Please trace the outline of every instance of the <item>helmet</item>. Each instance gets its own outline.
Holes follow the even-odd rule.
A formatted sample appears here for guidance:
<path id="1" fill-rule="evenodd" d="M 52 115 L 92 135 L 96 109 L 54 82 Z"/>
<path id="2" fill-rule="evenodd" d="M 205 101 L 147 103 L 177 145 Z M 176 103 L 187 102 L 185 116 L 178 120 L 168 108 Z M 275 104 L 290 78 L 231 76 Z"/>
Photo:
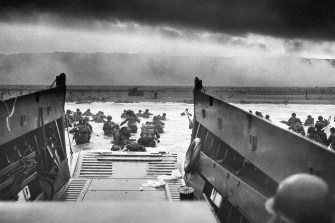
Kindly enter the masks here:
<path id="1" fill-rule="evenodd" d="M 164 116 L 166 116 L 166 113 L 161 114 Z"/>
<path id="2" fill-rule="evenodd" d="M 272 214 L 280 213 L 284 217 L 296 223 L 305 222 L 330 222 L 332 214 L 332 206 L 331 195 L 329 191 L 328 186 L 322 179 L 316 176 L 307 174 L 295 174 L 283 180 L 278 187 L 274 197 L 268 199 L 265 204 L 265 207 L 268 212 Z"/>
<path id="3" fill-rule="evenodd" d="M 323 117 L 322 116 L 318 116 L 318 120 L 321 121 L 323 120 Z"/>
<path id="4" fill-rule="evenodd" d="M 142 112 L 142 110 L 139 110 L 139 112 Z"/>
<path id="5" fill-rule="evenodd" d="M 126 113 L 126 115 L 133 115 L 135 113 L 131 110 L 127 110 Z"/>
<path id="6" fill-rule="evenodd" d="M 307 118 L 312 118 L 312 116 L 310 115 L 308 115 Z"/>
<path id="7" fill-rule="evenodd" d="M 107 117 L 108 120 L 111 120 L 112 118 L 111 114 L 110 116 L 109 114 Z"/>
<path id="8" fill-rule="evenodd" d="M 66 112 L 67 113 L 71 113 L 71 110 L 68 109 Z"/>
<path id="9" fill-rule="evenodd" d="M 292 116 L 295 117 L 296 115 L 296 113 L 292 113 Z"/>
<path id="10" fill-rule="evenodd" d="M 315 128 L 319 130 L 321 130 L 323 127 L 324 126 L 320 123 L 318 121 L 315 125 Z"/>

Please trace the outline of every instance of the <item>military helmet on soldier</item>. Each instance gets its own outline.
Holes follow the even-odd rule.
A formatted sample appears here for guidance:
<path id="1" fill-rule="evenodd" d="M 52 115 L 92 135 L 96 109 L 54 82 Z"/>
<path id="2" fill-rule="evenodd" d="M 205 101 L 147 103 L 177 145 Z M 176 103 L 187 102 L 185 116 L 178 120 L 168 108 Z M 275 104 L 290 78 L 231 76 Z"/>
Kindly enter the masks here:
<path id="1" fill-rule="evenodd" d="M 287 222 L 302 223 L 313 223 L 317 222 L 330 223 L 332 216 L 332 198 L 327 184 L 320 178 L 316 176 L 308 174 L 300 173 L 288 177 L 281 182 L 278 187 L 274 197 L 268 199 L 265 204 L 266 210 L 271 214 L 287 220 Z"/>
<path id="2" fill-rule="evenodd" d="M 107 120 L 111 120 L 112 118 L 111 114 L 110 116 L 109 114 L 107 117 Z"/>

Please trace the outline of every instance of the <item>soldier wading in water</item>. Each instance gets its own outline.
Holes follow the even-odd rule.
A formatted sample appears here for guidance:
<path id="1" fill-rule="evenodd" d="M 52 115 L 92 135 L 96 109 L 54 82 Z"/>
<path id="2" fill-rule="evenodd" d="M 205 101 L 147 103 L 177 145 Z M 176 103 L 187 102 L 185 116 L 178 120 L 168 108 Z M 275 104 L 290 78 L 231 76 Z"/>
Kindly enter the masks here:
<path id="1" fill-rule="evenodd" d="M 74 133 L 74 140 L 75 140 L 77 145 L 87 143 L 89 143 L 92 132 L 90 128 L 86 124 L 84 119 L 81 119 L 76 127 L 75 127 L 68 132 L 70 133 Z"/>

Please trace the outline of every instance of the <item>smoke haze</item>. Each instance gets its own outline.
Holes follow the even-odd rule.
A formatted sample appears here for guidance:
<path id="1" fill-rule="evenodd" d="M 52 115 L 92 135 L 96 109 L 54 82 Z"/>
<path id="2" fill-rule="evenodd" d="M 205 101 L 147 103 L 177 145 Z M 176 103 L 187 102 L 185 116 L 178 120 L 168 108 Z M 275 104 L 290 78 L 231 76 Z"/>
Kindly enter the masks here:
<path id="1" fill-rule="evenodd" d="M 167 56 L 143 54 L 109 53 L 72 53 L 57 52 L 53 53 L 0 55 L 0 84 L 50 84 L 50 80 L 53 80 L 55 75 L 63 72 L 67 74 L 67 83 L 71 85 L 138 85 L 161 86 L 192 86 L 194 77 L 198 76 L 206 85 L 217 86 L 244 86 L 283 87 L 329 87 L 335 85 L 334 60 L 301 59 L 295 58 L 235 58 L 211 57 Z"/>

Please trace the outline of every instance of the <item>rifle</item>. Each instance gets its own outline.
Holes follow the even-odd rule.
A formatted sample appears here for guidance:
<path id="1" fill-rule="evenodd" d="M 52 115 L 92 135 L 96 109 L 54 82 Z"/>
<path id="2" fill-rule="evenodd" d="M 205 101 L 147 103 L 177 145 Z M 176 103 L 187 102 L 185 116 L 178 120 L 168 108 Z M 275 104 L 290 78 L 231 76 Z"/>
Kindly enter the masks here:
<path id="1" fill-rule="evenodd" d="M 194 126 L 189 114 L 187 110 L 185 110 L 185 114 L 187 115 L 189 122 L 189 129 L 193 129 Z"/>

